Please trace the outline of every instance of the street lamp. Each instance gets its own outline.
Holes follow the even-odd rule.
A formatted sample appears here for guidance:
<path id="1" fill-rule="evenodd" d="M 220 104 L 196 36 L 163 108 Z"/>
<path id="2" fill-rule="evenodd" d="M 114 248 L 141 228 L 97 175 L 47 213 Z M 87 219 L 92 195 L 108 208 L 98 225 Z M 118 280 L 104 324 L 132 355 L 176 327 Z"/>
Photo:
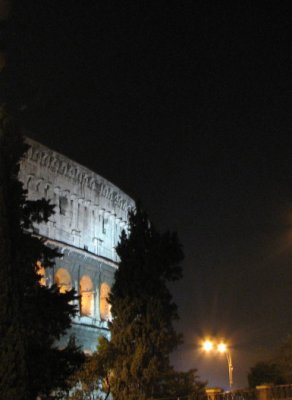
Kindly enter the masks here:
<path id="1" fill-rule="evenodd" d="M 211 351 L 212 349 L 213 351 L 213 342 L 209 340 L 205 340 L 203 343 L 203 349 L 207 352 Z"/>
<path id="2" fill-rule="evenodd" d="M 220 353 L 224 353 L 226 356 L 227 361 L 228 365 L 229 381 L 230 390 L 232 389 L 233 381 L 233 367 L 231 355 L 230 351 L 225 343 L 222 342 L 218 344 L 217 349 Z"/>
<path id="3" fill-rule="evenodd" d="M 230 390 L 232 389 L 233 381 L 233 367 L 231 353 L 226 344 L 227 343 L 221 342 L 217 343 L 210 340 L 205 340 L 202 345 L 203 350 L 207 352 L 213 351 L 215 348 L 219 353 L 223 354 L 223 352 L 226 356 L 227 361 L 228 365 L 229 382 Z"/>

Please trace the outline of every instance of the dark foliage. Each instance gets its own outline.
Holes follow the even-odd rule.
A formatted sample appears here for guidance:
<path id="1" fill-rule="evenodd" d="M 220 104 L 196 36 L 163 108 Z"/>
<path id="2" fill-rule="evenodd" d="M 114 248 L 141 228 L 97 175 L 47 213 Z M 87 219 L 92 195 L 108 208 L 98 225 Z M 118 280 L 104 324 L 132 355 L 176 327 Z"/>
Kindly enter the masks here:
<path id="1" fill-rule="evenodd" d="M 75 306 L 71 304 L 76 297 L 74 290 L 61 295 L 56 286 L 50 288 L 40 285 L 37 262 L 41 263 L 46 268 L 51 268 L 58 254 L 55 250 L 46 246 L 43 239 L 34 234 L 34 223 L 43 221 L 47 222 L 49 217 L 53 212 L 54 206 L 44 200 L 32 201 L 26 200 L 26 193 L 18 179 L 19 162 L 28 146 L 24 143 L 20 130 L 2 108 L 2 129 L 0 153 L 1 161 L 1 189 L 2 201 L 5 206 L 6 223 L 1 232 L 6 244 L 2 249 L 2 254 L 10 261 L 1 260 L 1 284 L 6 287 L 1 296 L 1 309 L 9 309 L 11 302 L 17 320 L 15 325 L 10 329 L 6 324 L 9 313 L 3 314 L 3 333 L 7 338 L 6 349 L 10 346 L 8 334 L 9 329 L 17 330 L 20 334 L 20 341 L 22 352 L 21 359 L 24 364 L 26 386 L 28 391 L 24 398 L 35 398 L 37 394 L 47 394 L 54 388 L 66 386 L 66 378 L 82 361 L 82 356 L 72 342 L 68 345 L 68 349 L 60 350 L 56 347 L 55 343 L 66 331 L 70 326 L 72 317 L 76 311 Z M 4 348 L 1 357 L 1 364 L 9 363 L 12 371 L 17 371 L 16 359 L 5 359 Z M 14 387 L 18 388 L 20 383 L 16 383 Z"/>
<path id="2" fill-rule="evenodd" d="M 87 355 L 85 362 L 80 369 L 73 374 L 70 378 L 70 384 L 73 389 L 69 399 L 75 400 L 83 400 L 87 399 L 94 400 L 108 399 L 110 392 L 110 370 L 113 360 L 113 354 L 110 353 L 109 342 L 104 337 L 100 337 L 97 351 L 90 355 Z"/>
<path id="3" fill-rule="evenodd" d="M 110 377 L 111 389 L 114 399 L 125 400 L 138 400 L 162 397 L 170 393 L 182 376 L 174 371 L 170 364 L 169 355 L 181 341 L 181 335 L 177 334 L 173 327 L 173 321 L 178 318 L 177 309 L 166 283 L 178 280 L 182 275 L 180 264 L 183 258 L 182 250 L 176 235 L 168 233 L 160 234 L 150 222 L 146 213 L 138 205 L 136 211 L 129 214 L 129 235 L 123 232 L 117 250 L 120 259 L 119 268 L 116 273 L 115 282 L 112 288 L 109 300 L 112 307 L 113 320 L 111 326 L 112 341 L 107 345 L 113 357 Z"/>
<path id="4" fill-rule="evenodd" d="M 286 383 L 292 384 L 292 336 L 291 334 L 284 338 L 276 352 L 275 356 L 273 361 L 275 362 L 281 372 L 281 374 Z"/>
<path id="5" fill-rule="evenodd" d="M 173 370 L 165 377 L 165 381 L 163 390 L 164 396 L 171 398 L 180 398 L 190 400 L 197 400 L 198 398 L 205 399 L 205 387 L 206 383 L 199 380 L 196 369 L 192 369 L 185 372 L 178 372 Z"/>
<path id="6" fill-rule="evenodd" d="M 28 385 L 28 369 L 26 357 L 26 343 L 23 337 L 22 326 L 22 305 L 19 284 L 17 277 L 17 271 L 14 265 L 13 221 L 11 221 L 11 207 L 9 207 L 9 191 L 11 184 L 10 180 L 11 176 L 15 176 L 17 172 L 15 165 L 17 160 L 21 153 L 19 152 L 13 156 L 7 143 L 7 135 L 11 129 L 11 125 L 7 117 L 5 110 L 1 106 L 0 111 L 0 221 L 0 338 L 0 392 L 2 397 L 8 400 L 18 398 L 22 400 L 29 398 Z M 16 137 L 12 136 L 11 142 Z"/>
<path id="7" fill-rule="evenodd" d="M 258 362 L 255 366 L 251 368 L 248 377 L 248 381 L 250 388 L 254 388 L 259 385 L 264 384 L 284 384 L 285 380 L 281 374 L 279 367 L 274 363 L 264 362 Z"/>

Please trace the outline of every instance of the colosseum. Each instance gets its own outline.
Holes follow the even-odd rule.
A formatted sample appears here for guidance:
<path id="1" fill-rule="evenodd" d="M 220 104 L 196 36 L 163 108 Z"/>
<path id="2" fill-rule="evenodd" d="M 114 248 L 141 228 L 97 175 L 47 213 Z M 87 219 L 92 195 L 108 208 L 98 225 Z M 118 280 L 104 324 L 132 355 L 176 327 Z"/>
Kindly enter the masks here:
<path id="1" fill-rule="evenodd" d="M 108 323 L 111 317 L 109 305 L 106 300 L 114 279 L 114 275 L 118 265 L 118 257 L 115 250 L 120 234 L 123 229 L 127 230 L 128 212 L 134 205 L 134 201 L 114 185 L 94 172 L 58 153 L 30 139 L 26 139 L 30 147 L 21 164 L 19 177 L 28 193 L 28 199 L 33 200 L 45 198 L 55 205 L 55 213 L 47 223 L 42 223 L 35 226 L 35 232 L 46 240 L 47 245 L 57 248 L 63 257 L 57 259 L 54 269 L 46 270 L 43 279 L 43 284 L 49 285 L 56 283 L 62 292 L 74 288 L 80 297 L 78 308 L 79 312 L 72 321 L 72 327 L 68 335 L 74 334 L 78 343 L 86 353 L 96 350 L 98 336 L 109 336 Z M 61 342 L 62 346 L 68 338 L 64 337 Z"/>

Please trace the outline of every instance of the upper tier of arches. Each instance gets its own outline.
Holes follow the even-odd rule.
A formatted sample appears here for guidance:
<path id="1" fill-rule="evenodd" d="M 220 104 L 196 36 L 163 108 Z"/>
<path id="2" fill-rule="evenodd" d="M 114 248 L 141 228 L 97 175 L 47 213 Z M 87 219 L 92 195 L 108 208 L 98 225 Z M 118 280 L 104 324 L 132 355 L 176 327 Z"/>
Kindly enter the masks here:
<path id="1" fill-rule="evenodd" d="M 21 163 L 19 177 L 28 193 L 28 199 L 35 200 L 41 198 L 45 198 L 55 205 L 55 213 L 47 223 L 42 223 L 35 226 L 36 233 L 46 238 L 70 245 L 116 262 L 117 258 L 115 248 L 123 229 L 127 230 L 128 211 L 134 207 L 134 201 L 117 187 L 91 170 L 48 148 L 30 139 L 26 139 L 30 147 Z"/>

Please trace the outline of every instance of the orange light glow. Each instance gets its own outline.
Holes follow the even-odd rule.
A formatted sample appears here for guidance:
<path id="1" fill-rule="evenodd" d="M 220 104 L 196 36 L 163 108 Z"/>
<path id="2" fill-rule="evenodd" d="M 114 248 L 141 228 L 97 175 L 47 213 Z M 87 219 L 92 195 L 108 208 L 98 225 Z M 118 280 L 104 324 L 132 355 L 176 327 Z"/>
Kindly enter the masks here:
<path id="1" fill-rule="evenodd" d="M 81 307 L 80 313 L 84 316 L 88 316 L 92 317 L 94 314 L 94 298 L 93 285 L 92 281 L 90 277 L 86 275 L 85 275 L 81 277 L 80 282 Z"/>
<path id="2" fill-rule="evenodd" d="M 69 273 L 66 269 L 62 268 L 59 268 L 56 273 L 55 276 L 55 282 L 56 284 L 59 288 L 60 293 L 65 293 L 66 291 L 70 291 L 72 288 L 71 277 Z"/>
<path id="3" fill-rule="evenodd" d="M 36 266 L 36 274 L 40 276 L 39 283 L 42 286 L 46 286 L 46 282 L 45 269 L 43 265 L 42 265 L 40 261 L 37 261 Z"/>
<path id="4" fill-rule="evenodd" d="M 220 342 L 217 347 L 217 350 L 221 353 L 225 353 L 227 350 L 227 345 L 225 343 L 221 342 Z"/>
<path id="5" fill-rule="evenodd" d="M 203 343 L 202 347 L 204 351 L 208 352 L 212 350 L 213 350 L 214 346 L 212 342 L 209 340 L 205 340 Z"/>
<path id="6" fill-rule="evenodd" d="M 110 292 L 110 288 L 108 284 L 104 282 L 101 284 L 100 291 L 100 316 L 102 320 L 109 320 L 111 317 L 111 313 L 110 308 L 111 310 L 111 306 L 108 302 L 107 298 L 108 298 Z"/>

